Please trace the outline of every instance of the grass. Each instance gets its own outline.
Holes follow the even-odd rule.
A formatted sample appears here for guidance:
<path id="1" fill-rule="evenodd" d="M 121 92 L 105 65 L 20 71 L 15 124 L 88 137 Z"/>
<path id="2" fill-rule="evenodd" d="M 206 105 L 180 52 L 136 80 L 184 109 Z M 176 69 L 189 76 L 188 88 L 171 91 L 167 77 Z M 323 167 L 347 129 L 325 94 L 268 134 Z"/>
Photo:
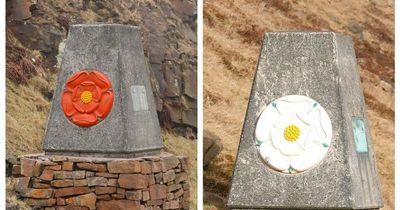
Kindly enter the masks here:
<path id="1" fill-rule="evenodd" d="M 41 151 L 43 137 L 47 120 L 48 111 L 50 107 L 50 102 L 41 94 L 40 89 L 50 84 L 45 81 L 35 77 L 28 80 L 27 85 L 18 85 L 8 79 L 6 82 L 6 150 L 7 156 L 17 156 L 28 153 L 35 153 Z"/>
<path id="2" fill-rule="evenodd" d="M 205 0 L 204 5 L 204 70 L 203 74 L 204 82 L 203 86 L 204 94 L 204 130 L 217 136 L 221 141 L 223 148 L 221 152 L 204 171 L 204 191 L 211 196 L 204 196 L 204 203 L 205 209 L 223 209 L 219 197 L 226 200 L 228 193 L 241 131 L 260 48 L 261 43 L 264 33 L 274 31 L 332 31 L 345 35 L 350 36 L 353 40 L 364 90 L 376 161 L 379 173 L 385 205 L 384 209 L 394 209 L 394 203 L 394 112 L 394 89 L 393 85 L 394 77 L 394 48 L 393 41 L 394 16 L 393 1 L 389 1 L 378 4 L 369 1 L 355 0 L 343 2 L 339 1 L 298 1 L 276 0 L 237 0 L 233 1 L 225 0 L 215 1 Z M 352 32 L 351 24 L 362 27 L 362 33 Z"/>
<path id="3" fill-rule="evenodd" d="M 189 175 L 190 195 L 190 209 L 197 209 L 197 140 L 189 140 L 183 137 L 179 136 L 169 133 L 163 132 L 162 135 L 165 147 L 167 151 L 172 153 L 176 155 L 179 155 L 188 157 L 189 163 Z"/>
<path id="4" fill-rule="evenodd" d="M 14 191 L 14 187 L 15 179 L 11 177 L 7 177 L 6 180 L 6 209 L 9 210 L 30 210 L 31 208 L 24 202 L 20 200 L 18 200 L 16 196 Z"/>

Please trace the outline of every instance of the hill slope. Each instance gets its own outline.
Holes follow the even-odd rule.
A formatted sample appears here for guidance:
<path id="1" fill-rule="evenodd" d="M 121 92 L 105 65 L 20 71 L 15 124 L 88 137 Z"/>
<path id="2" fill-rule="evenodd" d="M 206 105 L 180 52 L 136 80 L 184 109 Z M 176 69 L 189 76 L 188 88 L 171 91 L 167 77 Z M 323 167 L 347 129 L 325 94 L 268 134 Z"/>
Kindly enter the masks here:
<path id="1" fill-rule="evenodd" d="M 205 202 L 209 208 L 223 208 L 228 191 L 234 162 L 251 87 L 262 39 L 265 32 L 274 31 L 332 31 L 351 36 L 355 45 L 357 59 L 362 81 L 374 146 L 376 160 L 381 182 L 386 209 L 394 209 L 394 32 L 394 1 L 364 1 L 360 0 L 346 1 L 314 1 L 260 0 L 210 1 L 206 0 L 204 6 L 204 129 L 220 137 L 224 149 L 204 172 L 204 179 L 206 195 Z"/>

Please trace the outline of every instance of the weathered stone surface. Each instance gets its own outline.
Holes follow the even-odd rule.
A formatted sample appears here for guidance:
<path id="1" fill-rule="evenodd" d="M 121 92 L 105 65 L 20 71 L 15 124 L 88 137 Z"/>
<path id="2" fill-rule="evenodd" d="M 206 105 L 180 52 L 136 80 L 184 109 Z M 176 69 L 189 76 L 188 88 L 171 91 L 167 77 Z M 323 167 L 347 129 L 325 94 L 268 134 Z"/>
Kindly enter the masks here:
<path id="1" fill-rule="evenodd" d="M 21 164 L 21 175 L 28 177 L 32 177 L 34 173 L 34 170 L 36 161 L 33 159 L 27 158 L 23 158 L 20 160 Z"/>
<path id="2" fill-rule="evenodd" d="M 159 183 L 157 184 L 161 183 L 162 179 L 163 173 L 158 173 L 154 175 L 155 181 L 155 183 Z"/>
<path id="3" fill-rule="evenodd" d="M 55 194 L 54 197 L 59 198 L 57 197 L 62 197 L 74 195 L 77 195 L 89 193 L 91 192 L 90 188 L 86 187 L 69 187 L 67 188 L 63 188 L 55 190 Z"/>
<path id="4" fill-rule="evenodd" d="M 182 123 L 189 125 L 193 127 L 197 126 L 197 109 L 184 109 L 182 113 Z"/>
<path id="5" fill-rule="evenodd" d="M 30 177 L 18 177 L 20 178 L 16 178 L 16 180 L 14 188 L 16 192 L 21 192 L 19 193 L 26 192 L 28 189 L 29 184 L 30 180 Z"/>
<path id="6" fill-rule="evenodd" d="M 163 199 L 153 200 L 152 199 L 148 201 L 147 204 L 153 206 L 158 206 L 163 204 L 164 202 L 164 200 Z"/>
<path id="7" fill-rule="evenodd" d="M 170 192 L 174 191 L 178 189 L 182 188 L 181 185 L 177 184 L 175 184 L 167 186 L 167 191 Z"/>
<path id="8" fill-rule="evenodd" d="M 56 156 L 51 156 L 50 159 L 51 161 L 58 162 L 67 161 L 67 157 L 66 156 L 54 155 Z"/>
<path id="9" fill-rule="evenodd" d="M 176 174 L 175 183 L 180 183 L 188 180 L 188 174 L 185 172 L 180 173 Z"/>
<path id="10" fill-rule="evenodd" d="M 73 206 L 67 205 L 69 206 L 58 206 L 57 205 L 56 210 L 89 210 L 89 208 L 84 206 Z"/>
<path id="11" fill-rule="evenodd" d="M 180 189 L 174 193 L 174 198 L 178 198 L 184 194 L 184 190 L 182 189 Z"/>
<path id="12" fill-rule="evenodd" d="M 175 200 L 168 201 L 163 204 L 163 209 L 178 209 L 179 207 L 179 200 L 177 199 Z"/>
<path id="13" fill-rule="evenodd" d="M 63 162 L 62 166 L 62 170 L 67 171 L 72 171 L 73 169 L 74 163 L 72 162 Z"/>
<path id="14" fill-rule="evenodd" d="M 103 177 L 89 177 L 87 178 L 88 186 L 107 186 L 107 179 Z"/>
<path id="15" fill-rule="evenodd" d="M 33 175 L 31 176 L 40 176 L 40 174 L 41 174 L 44 167 L 41 163 L 44 161 L 40 160 L 36 160 L 35 163 L 33 171 Z"/>
<path id="16" fill-rule="evenodd" d="M 119 194 L 112 194 L 111 197 L 118 200 L 120 199 L 124 199 L 125 197 L 125 195 Z"/>
<path id="17" fill-rule="evenodd" d="M 96 195 L 98 201 L 99 200 L 112 200 L 112 196 L 111 196 L 108 194 L 103 194 L 99 195 Z"/>
<path id="18" fill-rule="evenodd" d="M 166 198 L 167 187 L 165 185 L 161 185 L 158 184 L 150 186 L 149 193 L 150 191 L 150 199 L 153 200 L 163 199 Z"/>
<path id="19" fill-rule="evenodd" d="M 95 187 L 95 192 L 97 195 L 104 194 L 111 194 L 116 192 L 116 187 Z"/>
<path id="20" fill-rule="evenodd" d="M 87 179 L 82 179 L 78 180 L 73 180 L 73 183 L 75 187 L 82 186 L 87 186 L 88 184 Z"/>
<path id="21" fill-rule="evenodd" d="M 32 15 L 30 11 L 30 7 L 32 6 L 32 2 L 30 1 L 10 1 L 9 3 L 8 1 L 6 6 L 7 12 L 7 19 L 9 20 L 13 20 L 22 21 L 30 18 Z"/>
<path id="22" fill-rule="evenodd" d="M 12 168 L 12 174 L 13 176 L 17 176 L 21 174 L 21 166 L 19 165 L 13 165 Z"/>
<path id="23" fill-rule="evenodd" d="M 60 188 L 63 187 L 70 187 L 74 186 L 74 180 L 53 180 L 55 181 L 51 181 L 51 185 L 54 187 Z"/>
<path id="24" fill-rule="evenodd" d="M 190 188 L 188 187 L 190 187 L 188 183 L 183 183 L 182 186 L 183 189 L 186 190 Z"/>
<path id="25" fill-rule="evenodd" d="M 140 203 L 136 201 L 126 200 L 112 200 L 110 201 L 101 201 L 97 202 L 96 207 L 97 205 L 97 210 L 120 210 L 131 209 L 133 210 L 140 209 Z"/>
<path id="26" fill-rule="evenodd" d="M 155 178 L 153 174 L 149 175 L 148 174 L 149 186 L 155 184 L 156 182 L 155 183 Z"/>
<path id="27" fill-rule="evenodd" d="M 48 165 L 50 166 L 45 166 L 44 169 L 47 170 L 45 169 L 49 170 L 58 171 L 62 170 L 62 165 Z"/>
<path id="28" fill-rule="evenodd" d="M 142 200 L 145 201 L 146 201 L 150 199 L 150 195 L 149 191 L 143 191 L 142 196 Z"/>
<path id="29" fill-rule="evenodd" d="M 57 179 L 81 179 L 85 178 L 85 171 L 55 171 L 54 174 L 54 178 Z"/>
<path id="30" fill-rule="evenodd" d="M 188 157 L 179 156 L 178 158 L 181 164 L 181 169 L 183 170 L 187 170 L 188 168 Z"/>
<path id="31" fill-rule="evenodd" d="M 24 200 L 28 205 L 38 207 L 51 206 L 55 205 L 56 201 L 56 199 L 35 199 L 29 198 Z"/>
<path id="32" fill-rule="evenodd" d="M 214 134 L 207 131 L 204 131 L 203 142 L 203 165 L 204 167 L 208 165 L 211 161 L 212 160 L 221 152 L 222 148 L 223 148 L 221 143 L 220 142 L 220 138 Z"/>
<path id="33" fill-rule="evenodd" d="M 166 183 L 174 180 L 175 178 L 175 172 L 174 170 L 170 170 L 164 173 L 163 174 L 163 182 Z"/>
<path id="34" fill-rule="evenodd" d="M 26 177 L 16 178 L 17 182 L 15 188 L 19 195 L 27 200 L 28 197 L 38 199 L 39 205 L 47 205 L 43 198 L 54 199 L 57 206 L 49 207 L 46 209 L 94 209 L 95 202 L 106 201 L 120 201 L 127 200 L 134 201 L 138 208 L 143 209 L 160 209 L 166 200 L 171 201 L 177 199 L 183 199 L 184 195 L 183 185 L 185 183 L 179 174 L 183 177 L 187 177 L 187 173 L 181 170 L 182 164 L 181 157 L 177 158 L 179 164 L 175 160 L 170 158 L 172 154 L 164 153 L 162 155 L 146 156 L 142 158 L 126 159 L 75 157 L 70 156 L 66 157 L 61 156 L 57 156 L 58 165 L 54 165 L 55 162 L 46 162 L 50 158 L 47 156 L 37 156 L 33 157 L 45 168 L 40 176 Z M 107 172 L 84 171 L 83 168 L 87 170 L 97 168 L 96 165 L 103 164 L 105 167 L 109 161 L 117 161 L 133 160 L 136 164 L 133 170 L 141 172 L 125 174 L 127 173 L 116 174 Z M 63 169 L 65 161 L 72 163 L 71 168 L 79 171 L 54 171 L 51 169 Z M 152 161 L 160 162 L 159 166 L 160 172 L 154 174 L 152 171 Z M 172 168 L 162 173 L 163 166 L 162 163 L 163 159 L 167 159 L 164 168 Z M 42 179 L 50 172 L 53 174 L 55 179 L 48 178 Z M 77 163 L 89 163 L 91 164 L 79 167 Z M 118 208 L 125 205 L 124 202 L 116 205 L 114 208 Z M 128 206 L 134 203 L 127 203 Z M 55 168 L 52 166 L 61 166 Z M 183 206 L 183 202 L 179 205 Z M 82 204 L 86 202 L 86 206 Z M 167 189 L 170 190 L 167 194 Z M 156 178 L 158 182 L 156 185 Z"/>
<path id="35" fill-rule="evenodd" d="M 184 91 L 185 95 L 186 95 L 192 98 L 197 99 L 197 72 L 195 71 L 184 71 L 183 73 Z M 197 124 L 197 122 L 195 122 L 195 127 Z M 195 120 L 197 119 L 196 117 Z"/>
<path id="36" fill-rule="evenodd" d="M 86 171 L 86 177 L 91 177 L 95 176 L 95 172 L 91 171 Z"/>
<path id="37" fill-rule="evenodd" d="M 23 192 L 19 194 L 23 197 L 34 198 L 39 198 L 37 199 L 44 198 L 50 198 L 52 196 L 53 190 L 51 189 L 36 189 L 30 188 L 32 189 L 29 189 L 24 192 Z"/>
<path id="38" fill-rule="evenodd" d="M 168 156 L 170 157 L 166 157 L 161 161 L 162 167 L 162 171 L 165 172 L 173 168 L 177 167 L 180 162 L 179 159 L 175 156 Z"/>
<path id="39" fill-rule="evenodd" d="M 45 168 L 39 178 L 46 181 L 50 181 L 53 180 L 54 175 L 54 171 L 52 170 L 46 169 Z"/>
<path id="40" fill-rule="evenodd" d="M 123 188 L 130 189 L 140 189 L 147 188 L 148 186 L 148 177 L 147 175 L 135 174 L 121 174 L 119 177 L 118 182 L 119 186 Z"/>
<path id="41" fill-rule="evenodd" d="M 336 209 L 340 208 L 353 209 L 374 209 L 382 206 L 379 183 L 373 156 L 371 137 L 366 119 L 365 107 L 355 55 L 350 38 L 329 32 L 276 32 L 265 35 L 259 59 L 256 75 L 254 80 L 242 133 L 228 201 L 228 206 L 232 208 L 250 208 Z M 264 107 L 275 99 L 287 95 L 304 95 L 314 99 L 326 110 L 331 119 L 333 132 L 332 143 L 323 161 L 317 166 L 303 173 L 290 175 L 283 175 L 268 169 L 256 151 L 254 136 L 255 127 L 259 114 Z M 365 133 L 367 137 L 368 153 L 357 153 L 352 129 L 352 117 L 360 117 L 365 119 Z"/>
<path id="42" fill-rule="evenodd" d="M 184 196 L 183 196 L 185 201 L 189 201 L 190 199 L 190 191 L 189 190 L 185 190 L 184 192 Z"/>
<path id="43" fill-rule="evenodd" d="M 134 191 L 126 191 L 126 198 L 130 200 L 135 200 L 140 201 L 142 198 L 142 191 L 140 190 L 136 190 Z"/>
<path id="44" fill-rule="evenodd" d="M 66 205 L 65 199 L 63 198 L 56 198 L 56 203 L 59 207 L 60 206 Z"/>
<path id="45" fill-rule="evenodd" d="M 38 189 L 46 189 L 51 187 L 50 184 L 37 182 L 33 182 L 35 183 L 32 183 L 32 187 Z"/>
<path id="46" fill-rule="evenodd" d="M 107 181 L 107 186 L 118 186 L 118 184 L 117 179 L 115 179 L 109 178 Z"/>
<path id="47" fill-rule="evenodd" d="M 174 199 L 174 193 L 167 193 L 167 195 L 166 200 L 170 200 Z"/>
<path id="48" fill-rule="evenodd" d="M 146 65 L 139 31 L 137 27 L 113 24 L 93 24 L 91 25 L 76 25 L 70 26 L 69 34 L 64 51 L 58 82 L 54 95 L 59 96 L 67 79 L 74 73 L 82 69 L 97 69 L 106 75 L 111 81 L 114 90 L 122 90 L 114 92 L 115 98 L 111 112 L 102 122 L 89 128 L 80 127 L 70 123 L 59 106 L 61 97 L 54 97 L 51 108 L 44 141 L 44 149 L 47 153 L 52 152 L 61 153 L 71 151 L 77 151 L 101 154 L 108 153 L 118 154 L 154 151 L 158 151 L 163 148 L 158 120 L 148 72 L 148 65 Z"/>
<path id="49" fill-rule="evenodd" d="M 147 161 L 144 161 L 140 163 L 141 165 L 141 173 L 144 174 L 150 174 L 152 172 L 152 168 L 151 164 Z"/>
<path id="50" fill-rule="evenodd" d="M 94 171 L 103 172 L 107 171 L 107 169 L 105 165 L 103 164 L 87 163 L 78 163 L 76 164 L 77 168 L 78 168 L 86 170 Z"/>
<path id="51" fill-rule="evenodd" d="M 117 194 L 120 194 L 125 195 L 126 191 L 125 189 L 121 188 L 117 188 Z"/>
<path id="52" fill-rule="evenodd" d="M 85 206 L 89 208 L 91 210 L 96 208 L 96 196 L 94 193 L 90 193 L 88 194 L 82 195 L 69 198 L 66 199 L 67 206 L 68 205 L 81 206 Z"/>
<path id="53" fill-rule="evenodd" d="M 110 173 L 140 173 L 141 169 L 141 165 L 139 161 L 135 160 L 116 160 L 107 163 L 107 168 Z"/>
<path id="54" fill-rule="evenodd" d="M 151 164 L 152 168 L 152 172 L 155 173 L 157 173 L 162 171 L 162 165 L 161 161 L 157 161 L 159 162 L 152 162 Z"/>
<path id="55" fill-rule="evenodd" d="M 94 175 L 99 176 L 109 178 L 118 178 L 119 175 L 117 174 L 113 174 L 104 172 L 101 172 L 97 173 Z"/>

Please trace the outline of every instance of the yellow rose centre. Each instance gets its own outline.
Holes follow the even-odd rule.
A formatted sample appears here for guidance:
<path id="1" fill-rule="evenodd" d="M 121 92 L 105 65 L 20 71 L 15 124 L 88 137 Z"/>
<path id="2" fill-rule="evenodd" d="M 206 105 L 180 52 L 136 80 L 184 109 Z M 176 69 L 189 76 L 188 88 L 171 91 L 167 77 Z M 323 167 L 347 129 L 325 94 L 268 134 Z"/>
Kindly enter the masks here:
<path id="1" fill-rule="evenodd" d="M 92 93 L 89 91 L 83 91 L 80 97 L 81 101 L 85 104 L 87 104 L 91 102 L 92 100 Z"/>
<path id="2" fill-rule="evenodd" d="M 299 138 L 300 134 L 300 129 L 295 125 L 289 125 L 289 126 L 285 128 L 284 133 L 284 137 L 287 141 L 292 142 L 296 141 Z"/>

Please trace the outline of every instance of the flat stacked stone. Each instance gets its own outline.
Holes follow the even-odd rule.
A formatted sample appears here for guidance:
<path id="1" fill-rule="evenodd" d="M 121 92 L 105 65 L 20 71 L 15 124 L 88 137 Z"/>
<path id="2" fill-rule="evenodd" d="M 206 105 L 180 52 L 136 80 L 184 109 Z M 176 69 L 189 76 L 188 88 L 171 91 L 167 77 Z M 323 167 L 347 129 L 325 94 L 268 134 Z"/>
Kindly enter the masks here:
<path id="1" fill-rule="evenodd" d="M 158 155 L 126 159 L 120 158 L 103 158 L 89 157 L 38 155 L 28 155 L 19 158 L 19 165 L 14 165 L 13 174 L 16 178 L 15 189 L 17 195 L 35 209 L 54 209 L 58 210 L 69 209 L 97 209 L 101 210 L 114 209 L 188 209 L 190 196 L 188 183 L 187 162 L 186 158 L 165 153 Z"/>

